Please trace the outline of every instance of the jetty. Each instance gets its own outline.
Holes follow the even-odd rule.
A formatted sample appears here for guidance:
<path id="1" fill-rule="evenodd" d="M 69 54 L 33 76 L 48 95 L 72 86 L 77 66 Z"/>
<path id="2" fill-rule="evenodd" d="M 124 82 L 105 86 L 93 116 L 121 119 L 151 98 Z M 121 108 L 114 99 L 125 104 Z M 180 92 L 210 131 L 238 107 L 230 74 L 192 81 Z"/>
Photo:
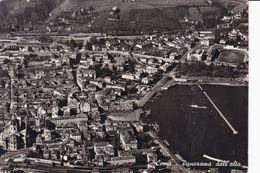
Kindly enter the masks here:
<path id="1" fill-rule="evenodd" d="M 202 88 L 198 83 L 198 86 L 201 90 L 203 93 L 207 98 L 219 114 L 220 116 L 225 122 L 231 130 L 232 130 L 233 134 L 238 134 L 238 131 L 236 130 L 235 129 L 223 114 L 215 104 L 213 101 L 208 95 Z"/>

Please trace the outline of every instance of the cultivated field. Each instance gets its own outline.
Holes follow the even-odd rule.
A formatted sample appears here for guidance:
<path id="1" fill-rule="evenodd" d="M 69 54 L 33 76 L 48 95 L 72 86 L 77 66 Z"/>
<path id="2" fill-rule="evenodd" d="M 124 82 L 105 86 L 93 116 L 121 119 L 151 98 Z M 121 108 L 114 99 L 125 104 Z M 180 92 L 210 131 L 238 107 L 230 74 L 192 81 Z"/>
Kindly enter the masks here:
<path id="1" fill-rule="evenodd" d="M 228 0 L 151 0 L 31 0 L 28 2 L 25 0 L 3 0 L 0 3 L 0 29 L 10 23 L 10 25 L 24 25 L 24 22 L 31 22 L 39 26 L 46 25 L 42 23 L 46 23 L 60 16 L 62 13 L 67 12 L 72 14 L 74 11 L 79 9 L 93 7 L 96 15 L 93 21 L 86 19 L 84 22 L 80 23 L 76 21 L 71 23 L 76 30 L 72 30 L 75 32 L 84 31 L 88 26 L 87 22 L 91 23 L 93 30 L 100 32 L 109 30 L 112 31 L 122 31 L 122 35 L 126 31 L 132 31 L 135 33 L 157 31 L 166 31 L 179 29 L 183 29 L 180 21 L 187 17 L 196 20 L 200 20 L 205 25 L 211 21 L 214 23 L 214 20 L 228 11 L 234 9 L 234 7 L 244 5 L 243 0 L 238 0 L 234 1 Z M 120 20 L 115 22 L 108 20 L 109 11 L 114 7 L 120 8 Z"/>

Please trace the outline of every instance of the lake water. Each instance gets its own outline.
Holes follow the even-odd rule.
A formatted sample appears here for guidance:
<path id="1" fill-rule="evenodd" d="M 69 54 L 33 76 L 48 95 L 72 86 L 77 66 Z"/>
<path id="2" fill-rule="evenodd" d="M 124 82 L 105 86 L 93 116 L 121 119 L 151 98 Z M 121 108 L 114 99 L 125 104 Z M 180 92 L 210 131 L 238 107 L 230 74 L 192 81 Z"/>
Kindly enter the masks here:
<path id="1" fill-rule="evenodd" d="M 238 132 L 238 134 L 234 135 L 231 130 L 205 96 L 196 84 L 191 86 L 175 86 L 166 91 L 163 91 L 160 99 L 146 105 L 146 108 L 151 109 L 150 121 L 157 122 L 160 127 L 159 135 L 170 143 L 170 147 L 173 152 L 176 151 L 186 160 L 190 162 L 207 162 L 210 160 L 203 158 L 203 154 L 225 160 L 237 161 L 245 165 L 247 165 L 248 113 L 248 87 L 234 87 L 224 86 L 202 85 L 203 90 L 208 94 L 215 104 Z M 200 106 L 205 108 L 195 108 L 188 106 L 193 104 Z"/>

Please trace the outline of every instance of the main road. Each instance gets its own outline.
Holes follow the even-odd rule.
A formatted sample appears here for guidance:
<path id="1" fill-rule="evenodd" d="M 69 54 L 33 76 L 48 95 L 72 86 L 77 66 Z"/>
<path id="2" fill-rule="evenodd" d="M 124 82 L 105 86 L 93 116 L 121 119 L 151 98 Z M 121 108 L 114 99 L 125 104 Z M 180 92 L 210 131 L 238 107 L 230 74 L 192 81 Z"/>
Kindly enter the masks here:
<path id="1" fill-rule="evenodd" d="M 166 84 L 166 81 L 167 83 L 169 77 L 171 77 L 175 75 L 175 67 L 172 71 L 165 73 L 164 73 L 162 78 L 153 86 L 151 90 L 144 95 L 140 101 L 139 99 L 136 103 L 139 108 L 142 108 L 152 97 L 156 92 L 160 91 L 161 87 Z M 178 60 L 177 64 L 182 62 L 187 56 L 191 51 L 193 51 L 194 48 L 190 50 L 185 53 L 180 60 Z"/>

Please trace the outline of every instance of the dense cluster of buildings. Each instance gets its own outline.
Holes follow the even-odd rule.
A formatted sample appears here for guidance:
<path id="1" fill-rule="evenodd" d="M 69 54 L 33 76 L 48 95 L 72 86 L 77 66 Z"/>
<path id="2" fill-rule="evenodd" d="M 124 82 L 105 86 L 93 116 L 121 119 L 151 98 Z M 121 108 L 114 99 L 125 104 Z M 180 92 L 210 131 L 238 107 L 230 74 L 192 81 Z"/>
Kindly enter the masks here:
<path id="1" fill-rule="evenodd" d="M 97 52 L 92 42 L 92 50 L 87 50 L 85 46 L 80 50 L 74 50 L 68 45 L 53 42 L 48 44 L 23 38 L 22 41 L 7 39 L 1 42 L 0 59 L 2 63 L 0 72 L 1 80 L 1 117 L 0 144 L 4 152 L 28 149 L 28 155 L 22 157 L 27 160 L 27 164 L 40 163 L 53 165 L 54 164 L 69 166 L 92 167 L 108 167 L 112 169 L 119 166 L 124 167 L 139 165 L 141 169 L 145 170 L 148 163 L 157 162 L 157 158 L 161 157 L 158 145 L 153 140 L 146 131 L 148 125 L 141 125 L 137 119 L 132 122 L 121 120 L 114 120 L 107 117 L 113 113 L 123 116 L 134 111 L 137 100 L 149 92 L 160 76 L 171 63 L 161 60 L 135 57 L 131 57 L 126 52 L 122 53 L 116 52 L 108 47 L 102 51 Z M 150 144 L 144 145 L 144 141 Z"/>
<path id="2" fill-rule="evenodd" d="M 151 126 L 141 123 L 138 118 L 129 122 L 126 117 L 140 108 L 137 103 L 143 98 L 152 93 L 153 88 L 177 63 L 190 64 L 204 61 L 206 65 L 217 65 L 232 66 L 232 63 L 221 63 L 217 55 L 223 50 L 229 50 L 242 51 L 246 56 L 247 48 L 242 44 L 248 40 L 247 34 L 238 29 L 224 31 L 218 34 L 212 31 L 188 31 L 183 33 L 167 34 L 160 34 L 140 37 L 139 39 L 123 38 L 111 38 L 98 34 L 74 34 L 64 37 L 53 36 L 51 42 L 45 42 L 35 38 L 27 37 L 14 37 L 0 38 L 0 145 L 4 152 L 28 149 L 29 154 L 24 157 L 28 164 L 39 163 L 72 167 L 76 166 L 85 168 L 104 167 L 111 169 L 121 167 L 130 171 L 137 168 L 144 172 L 156 172 L 159 168 L 165 170 L 175 169 L 177 161 L 164 154 L 159 146 L 148 132 Z M 93 15 L 93 9 L 81 9 L 73 13 L 74 19 L 78 16 Z M 117 115 L 120 119 L 111 119 L 110 115 Z M 243 63 L 247 63 L 249 57 L 244 57 Z M 228 21 L 229 17 L 224 17 L 223 22 Z M 116 8 L 111 10 L 111 15 L 115 13 Z M 229 20 L 234 20 L 238 18 L 233 16 Z M 239 41 L 240 45 L 232 44 Z M 62 24 L 67 22 L 61 19 Z"/>

